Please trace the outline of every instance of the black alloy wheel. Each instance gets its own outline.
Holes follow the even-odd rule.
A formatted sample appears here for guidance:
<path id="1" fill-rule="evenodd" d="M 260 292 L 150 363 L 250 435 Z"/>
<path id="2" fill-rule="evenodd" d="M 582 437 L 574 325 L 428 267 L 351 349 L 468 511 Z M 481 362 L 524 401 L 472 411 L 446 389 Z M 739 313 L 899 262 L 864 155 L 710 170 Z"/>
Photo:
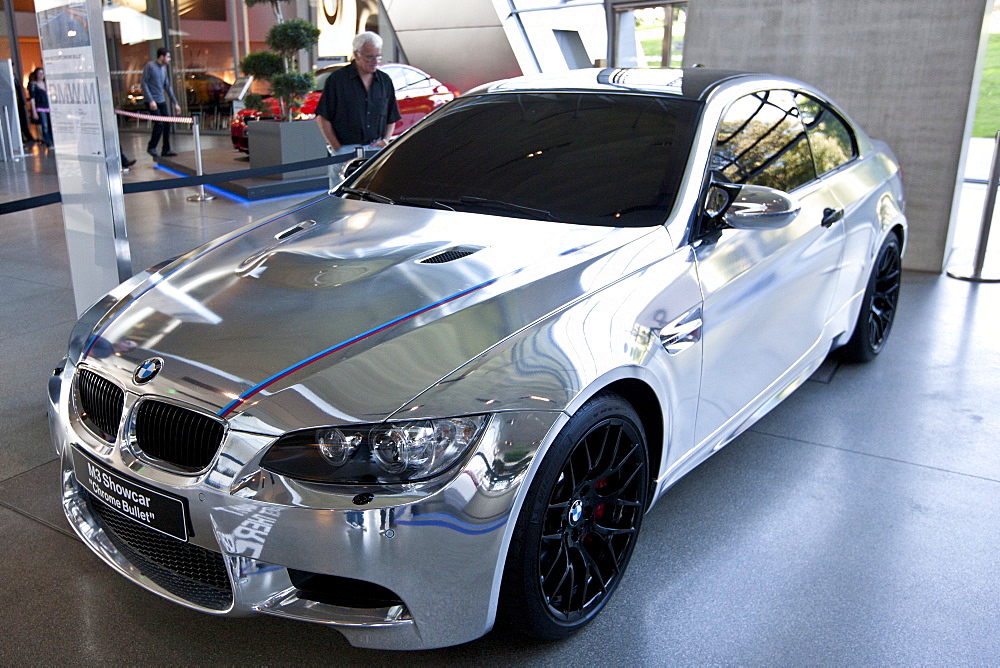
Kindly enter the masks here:
<path id="1" fill-rule="evenodd" d="M 506 616 L 524 633 L 546 639 L 559 639 L 574 633 L 597 615 L 619 584 L 634 549 L 647 502 L 649 483 L 647 449 L 641 423 L 631 406 L 617 395 L 601 394 L 580 409 L 557 439 L 538 473 L 521 514 L 510 549 L 502 596 L 510 613 Z"/>
<path id="2" fill-rule="evenodd" d="M 883 244 L 875 261 L 864 296 L 855 331 L 844 349 L 846 357 L 852 361 L 864 362 L 871 361 L 883 348 L 888 339 L 897 309 L 901 276 L 901 255 L 899 238 L 894 234 L 890 234 Z"/>

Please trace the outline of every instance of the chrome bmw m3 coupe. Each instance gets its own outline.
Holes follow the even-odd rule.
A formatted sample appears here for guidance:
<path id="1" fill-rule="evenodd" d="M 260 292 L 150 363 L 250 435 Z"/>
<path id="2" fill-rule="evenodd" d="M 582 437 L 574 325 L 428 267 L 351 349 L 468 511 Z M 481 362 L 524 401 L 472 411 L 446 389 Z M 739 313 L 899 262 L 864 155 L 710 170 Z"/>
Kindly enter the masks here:
<path id="1" fill-rule="evenodd" d="M 801 82 L 764 75 L 696 68 L 684 70 L 589 70 L 508 80 L 481 87 L 447 104 L 349 175 L 336 190 L 229 234 L 128 280 L 92 307 L 80 320 L 48 387 L 51 435 L 61 461 L 64 512 L 78 535 L 109 566 L 146 589 L 197 611 L 223 615 L 261 613 L 329 624 L 359 647 L 415 649 L 462 643 L 488 632 L 499 618 L 534 636 L 557 640 L 586 626 L 612 598 L 638 541 L 644 515 L 669 487 L 787 396 L 836 348 L 854 360 L 872 360 L 887 342 L 895 311 L 907 228 L 899 169 L 889 147 L 867 135 L 819 91 Z"/>

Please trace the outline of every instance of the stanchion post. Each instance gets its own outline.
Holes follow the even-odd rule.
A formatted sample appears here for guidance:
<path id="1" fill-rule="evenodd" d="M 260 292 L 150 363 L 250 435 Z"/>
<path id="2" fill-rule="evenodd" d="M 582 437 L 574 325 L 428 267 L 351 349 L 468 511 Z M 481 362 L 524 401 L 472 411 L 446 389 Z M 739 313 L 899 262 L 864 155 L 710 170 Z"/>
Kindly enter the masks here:
<path id="1" fill-rule="evenodd" d="M 7 161 L 7 153 L 13 162 L 19 162 L 21 158 L 26 157 L 23 151 L 19 154 L 14 152 L 14 143 L 12 126 L 8 112 L 8 108 L 4 107 L 4 138 L 2 143 L 4 143 L 4 155 L 3 160 Z"/>
<path id="2" fill-rule="evenodd" d="M 987 194 L 973 266 L 959 265 L 947 268 L 947 274 L 953 278 L 975 282 L 1000 282 L 1000 275 L 994 275 L 984 276 L 987 246 L 997 198 L 998 186 L 1000 179 L 1000 130 L 996 134 L 992 162 L 989 179 L 987 183 Z"/>
<path id="3" fill-rule="evenodd" d="M 1000 178 L 1000 131 L 998 131 L 995 138 L 995 143 L 988 188 L 987 200 L 981 225 L 980 234 L 977 244 L 976 254 L 974 262 L 974 272 L 976 276 L 981 276 L 984 267 L 986 252 L 996 200 Z"/>
<path id="4" fill-rule="evenodd" d="M 199 123 L 199 119 L 198 115 L 194 115 L 192 125 L 195 147 L 196 172 L 199 177 L 203 175 L 202 151 L 201 146 Z M 199 184 L 199 194 L 187 197 L 187 201 L 198 201 L 198 202 L 215 200 L 215 196 L 211 195 L 206 195 L 204 184 Z"/>
<path id="5" fill-rule="evenodd" d="M 3 123 L 1 128 L 0 126 L 0 144 L 2 144 L 2 154 L 0 157 L 5 163 L 8 159 L 8 154 L 10 155 L 10 159 L 13 159 L 13 150 L 9 119 L 6 106 L 3 109 Z"/>
<path id="6" fill-rule="evenodd" d="M 327 165 L 328 173 L 328 193 L 333 193 L 339 183 L 338 175 L 339 169 L 339 163 L 331 163 Z M 333 157 L 334 155 L 331 151 L 329 146 L 327 146 L 328 150 L 328 156 Z"/>

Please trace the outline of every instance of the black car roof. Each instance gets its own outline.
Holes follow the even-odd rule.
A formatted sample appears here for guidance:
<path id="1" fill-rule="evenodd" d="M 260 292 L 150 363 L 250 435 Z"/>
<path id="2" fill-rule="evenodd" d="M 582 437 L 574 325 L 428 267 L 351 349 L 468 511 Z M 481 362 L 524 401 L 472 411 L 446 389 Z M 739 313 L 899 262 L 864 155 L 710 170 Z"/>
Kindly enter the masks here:
<path id="1" fill-rule="evenodd" d="M 699 67 L 690 67 L 679 69 L 628 68 L 587 69 L 556 73 L 531 75 L 500 81 L 474 89 L 469 93 L 496 92 L 510 92 L 518 90 L 584 90 L 605 91 L 617 89 L 623 91 L 660 93 L 695 100 L 702 100 L 717 86 L 732 79 L 747 76 L 755 76 L 755 73 L 735 70 Z"/>

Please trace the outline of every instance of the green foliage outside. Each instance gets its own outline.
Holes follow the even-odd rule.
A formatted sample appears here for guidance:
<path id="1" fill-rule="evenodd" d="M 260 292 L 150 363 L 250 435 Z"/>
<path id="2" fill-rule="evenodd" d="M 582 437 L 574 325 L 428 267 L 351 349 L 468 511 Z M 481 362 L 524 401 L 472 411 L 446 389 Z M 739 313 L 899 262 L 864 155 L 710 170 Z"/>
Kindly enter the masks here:
<path id="1" fill-rule="evenodd" d="M 973 130 L 973 137 L 982 137 L 993 138 L 1000 129 L 1000 34 L 990 34 L 988 41 Z"/>
<path id="2" fill-rule="evenodd" d="M 651 59 L 651 66 L 658 67 L 662 58 L 663 30 L 661 26 L 658 30 L 644 31 L 654 35 L 648 38 L 640 36 L 640 42 L 643 53 L 648 59 Z"/>

